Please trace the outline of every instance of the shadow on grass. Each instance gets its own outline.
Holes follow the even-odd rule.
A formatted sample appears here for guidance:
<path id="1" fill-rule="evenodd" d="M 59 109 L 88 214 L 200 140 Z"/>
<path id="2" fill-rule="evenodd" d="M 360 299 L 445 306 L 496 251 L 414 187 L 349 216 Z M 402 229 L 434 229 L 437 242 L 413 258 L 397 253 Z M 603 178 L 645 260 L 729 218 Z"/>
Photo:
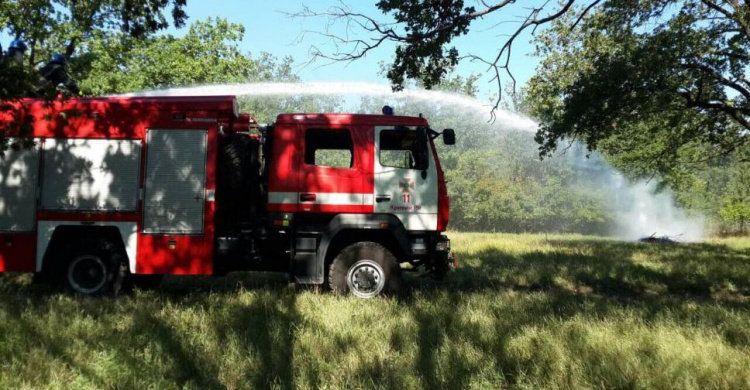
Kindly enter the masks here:
<path id="1" fill-rule="evenodd" d="M 227 321 L 221 320 L 215 323 L 214 329 L 217 333 L 222 344 L 230 340 L 237 340 L 242 347 L 251 351 L 258 363 L 257 374 L 246 378 L 248 383 L 252 383 L 254 388 L 269 388 L 294 389 L 294 349 L 296 328 L 304 325 L 304 321 L 296 309 L 296 295 L 292 292 L 262 295 L 266 299 L 256 299 L 247 304 L 238 303 L 227 308 Z"/>
<path id="2" fill-rule="evenodd" d="M 668 246 L 595 241 L 550 241 L 551 250 L 514 253 L 489 246 L 475 253 L 457 252 L 463 264 L 442 283 L 408 278 L 406 292 L 395 301 L 398 310 L 407 312 L 414 331 L 395 328 L 390 334 L 356 335 L 338 331 L 325 335 L 333 345 L 321 364 L 310 364 L 309 357 L 321 353 L 315 346 L 302 348 L 304 359 L 294 359 L 302 347 L 297 337 L 300 330 L 324 335 L 326 319 L 309 315 L 317 308 L 298 308 L 298 295 L 288 289 L 285 276 L 270 274 L 234 274 L 224 278 L 169 277 L 158 291 L 135 294 L 118 299 L 90 299 L 61 296 L 46 287 L 29 284 L 28 276 L 7 275 L 0 278 L 0 313 L 5 320 L 0 332 L 29 342 L 0 345 L 0 359 L 24 355 L 24 348 L 39 348 L 51 359 L 86 378 L 93 388 L 113 387 L 112 379 L 72 352 L 70 342 L 77 321 L 91 319 L 104 327 L 77 341 L 93 351 L 109 351 L 123 378 L 116 387 L 137 388 L 147 382 L 155 387 L 186 387 L 216 389 L 234 387 L 270 388 L 325 387 L 334 374 L 348 377 L 350 386 L 409 387 L 408 376 L 412 375 L 424 389 L 471 387 L 471 379 L 490 371 L 498 376 L 499 385 L 523 385 L 538 365 L 518 358 L 511 345 L 522 332 L 581 317 L 594 320 L 623 317 L 623 311 L 634 314 L 639 321 L 654 322 L 665 319 L 679 325 L 718 333 L 728 345 L 743 349 L 750 347 L 750 329 L 746 326 L 750 285 L 750 258 L 747 252 L 709 244 Z M 362 337 L 383 337 L 391 354 L 414 356 L 403 368 L 364 357 L 354 369 L 341 361 L 326 361 L 350 353 Z M 463 312 L 478 304 L 491 325 L 481 326 Z M 605 387 L 634 387 L 632 382 L 618 382 L 617 376 L 598 378 Z M 236 354 L 237 367 L 224 367 L 223 355 Z M 190 324 L 204 325 L 205 329 L 190 329 Z M 604 370 L 617 371 L 617 367 L 598 367 Z M 698 310 L 684 303 L 697 302 Z M 51 324 L 34 318 L 58 321 Z M 589 357 L 596 364 L 596 354 Z"/>
<path id="3" fill-rule="evenodd" d="M 4 299 L 0 300 L 0 335 L 15 335 L 20 342 L 0 345 L 0 357 L 9 358 L 35 351 L 46 356 L 46 360 L 73 372 L 92 388 L 197 388 L 201 389 L 258 388 L 295 389 L 293 367 L 295 329 L 305 322 L 296 309 L 296 294 L 284 287 L 286 278 L 275 275 L 236 275 L 226 278 L 190 277 L 166 279 L 164 286 L 154 291 L 139 292 L 115 298 L 92 298 L 73 296 L 47 286 L 31 284 L 29 275 L 3 275 L 0 279 L 0 291 Z M 249 369 L 230 367 L 232 386 L 219 379 L 221 372 L 228 369 L 220 366 L 225 352 L 217 349 L 211 355 L 204 352 L 213 345 L 234 346 L 239 362 L 247 362 Z M 115 370 L 123 374 L 127 380 L 118 383 L 107 371 L 92 365 L 88 358 L 94 358 L 103 351 L 109 353 Z M 91 321 L 97 330 L 83 339 L 76 339 L 77 329 L 82 327 L 81 322 Z M 35 380 L 55 382 L 58 373 L 42 371 L 34 374 Z M 249 288 L 259 294 L 246 300 L 235 299 Z M 204 329 L 190 329 L 185 323 L 199 323 Z M 79 349 L 89 349 L 93 356 L 81 355 Z"/>
<path id="4" fill-rule="evenodd" d="M 734 250 L 722 245 L 700 244 L 665 245 L 599 241 L 550 241 L 553 250 L 527 252 L 518 254 L 491 247 L 473 253 L 457 252 L 459 259 L 467 260 L 450 275 L 444 286 L 451 291 L 474 291 L 486 289 L 533 291 L 556 289 L 572 293 L 600 295 L 621 298 L 664 296 L 691 298 L 725 298 L 743 301 L 750 297 L 750 255 L 748 251 Z M 430 282 L 416 283 L 420 288 L 442 288 L 440 284 Z"/>

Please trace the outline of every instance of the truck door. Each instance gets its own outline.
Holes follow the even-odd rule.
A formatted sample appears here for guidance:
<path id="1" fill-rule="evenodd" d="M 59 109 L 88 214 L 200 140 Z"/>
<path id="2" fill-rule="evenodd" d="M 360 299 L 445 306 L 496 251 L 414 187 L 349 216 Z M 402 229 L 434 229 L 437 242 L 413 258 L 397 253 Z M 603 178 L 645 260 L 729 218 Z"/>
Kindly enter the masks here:
<path id="1" fill-rule="evenodd" d="M 371 211 L 371 206 L 363 204 L 365 195 L 371 194 L 371 188 L 366 190 L 364 181 L 363 168 L 363 159 L 364 139 L 347 127 L 325 128 L 311 127 L 302 129 L 302 151 L 299 173 L 299 190 L 297 197 L 299 211 L 304 212 L 337 213 L 358 213 Z"/>
<path id="2" fill-rule="evenodd" d="M 374 208 L 376 213 L 384 213 L 396 215 L 408 230 L 436 230 L 437 226 L 438 199 L 437 174 L 435 163 L 429 148 L 429 140 L 424 128 L 397 126 L 375 126 L 375 162 L 374 167 L 375 177 Z"/>

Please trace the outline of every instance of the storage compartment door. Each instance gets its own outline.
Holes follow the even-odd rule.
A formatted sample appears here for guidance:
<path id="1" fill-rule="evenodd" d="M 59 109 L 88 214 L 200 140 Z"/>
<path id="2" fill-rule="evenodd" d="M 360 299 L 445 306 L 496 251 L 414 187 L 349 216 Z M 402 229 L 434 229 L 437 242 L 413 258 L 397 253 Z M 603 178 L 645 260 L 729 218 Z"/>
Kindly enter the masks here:
<path id="1" fill-rule="evenodd" d="M 29 148 L 22 147 L 17 150 L 10 148 L 6 150 L 4 156 L 0 158 L 0 232 L 28 232 L 34 230 L 35 224 L 38 178 L 38 172 L 40 140 L 34 139 L 35 144 Z M 24 141 L 16 138 L 9 138 L 9 145 Z"/>
<path id="2" fill-rule="evenodd" d="M 207 141 L 207 130 L 163 130 L 149 130 L 147 136 L 147 156 L 144 201 L 144 211 L 143 232 L 155 234 L 199 234 L 203 233 L 204 205 Z"/>
<path id="3" fill-rule="evenodd" d="M 139 180 L 141 156 L 141 141 L 136 139 L 47 139 L 44 144 L 44 154 L 41 203 L 42 209 L 60 211 L 110 211 L 136 212 L 139 192 Z"/>

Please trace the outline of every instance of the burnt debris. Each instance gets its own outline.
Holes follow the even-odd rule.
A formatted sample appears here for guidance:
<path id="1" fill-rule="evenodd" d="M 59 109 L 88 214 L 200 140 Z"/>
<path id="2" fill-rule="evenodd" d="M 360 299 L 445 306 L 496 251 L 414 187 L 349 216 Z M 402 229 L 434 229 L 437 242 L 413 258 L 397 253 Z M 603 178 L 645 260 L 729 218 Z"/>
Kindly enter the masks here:
<path id="1" fill-rule="evenodd" d="M 637 241 L 645 243 L 666 244 L 681 244 L 678 240 L 669 236 L 657 236 L 655 233 L 650 236 L 641 238 Z"/>

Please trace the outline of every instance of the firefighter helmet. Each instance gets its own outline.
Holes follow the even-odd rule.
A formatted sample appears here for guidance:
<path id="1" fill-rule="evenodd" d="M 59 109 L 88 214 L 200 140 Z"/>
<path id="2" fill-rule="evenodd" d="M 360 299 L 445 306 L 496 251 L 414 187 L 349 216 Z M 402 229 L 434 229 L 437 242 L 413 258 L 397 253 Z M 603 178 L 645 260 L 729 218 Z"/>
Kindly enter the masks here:
<path id="1" fill-rule="evenodd" d="M 26 51 L 28 48 L 24 41 L 20 39 L 17 39 L 12 41 L 9 47 L 9 50 Z"/>
<path id="2" fill-rule="evenodd" d="M 53 53 L 50 63 L 62 65 L 64 66 L 66 63 L 66 58 L 62 54 L 56 53 L 54 55 Z"/>

